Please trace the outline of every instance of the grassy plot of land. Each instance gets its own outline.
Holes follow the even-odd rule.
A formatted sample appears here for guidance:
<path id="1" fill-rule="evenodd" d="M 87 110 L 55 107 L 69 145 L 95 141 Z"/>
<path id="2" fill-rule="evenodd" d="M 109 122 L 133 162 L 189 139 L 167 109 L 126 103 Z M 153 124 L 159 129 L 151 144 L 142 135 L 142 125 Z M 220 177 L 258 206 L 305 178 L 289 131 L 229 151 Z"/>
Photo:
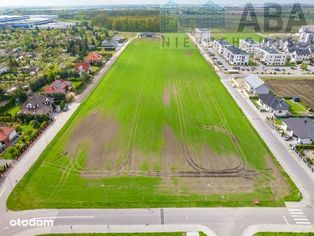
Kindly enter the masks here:
<path id="1" fill-rule="evenodd" d="M 277 96 L 284 97 L 289 97 L 296 96 L 300 97 L 302 101 L 303 101 L 312 108 L 314 108 L 314 80 L 306 79 L 305 80 L 301 79 L 296 79 L 292 80 L 288 79 L 273 79 L 271 80 L 266 80 L 267 85 L 269 85 L 272 90 Z"/>
<path id="2" fill-rule="evenodd" d="M 264 37 L 261 35 L 257 34 L 253 32 L 248 32 L 244 33 L 238 32 L 232 32 L 224 33 L 222 32 L 212 33 L 212 37 L 217 40 L 218 39 L 224 39 L 236 46 L 238 46 L 240 38 L 241 39 L 250 38 L 256 41 L 256 42 L 260 42 L 262 41 Z"/>
<path id="3" fill-rule="evenodd" d="M 257 198 L 262 206 L 281 206 L 286 199 L 295 200 L 299 198 L 296 188 L 273 160 L 271 153 L 223 86 L 214 71 L 195 48 L 191 47 L 186 48 L 171 44 L 167 47 L 162 47 L 159 40 L 138 39 L 129 46 L 85 103 L 81 105 L 75 114 L 44 152 L 36 163 L 12 193 L 7 204 L 10 209 L 103 207 L 104 208 L 210 206 L 243 206 L 252 205 Z M 172 41 L 177 37 L 180 42 L 184 41 L 184 34 L 169 35 Z"/>
<path id="4" fill-rule="evenodd" d="M 294 102 L 293 100 L 285 99 L 286 103 L 287 102 L 290 107 L 290 111 L 292 114 L 293 115 L 301 115 L 305 113 L 308 109 L 305 105 L 300 102 Z"/>

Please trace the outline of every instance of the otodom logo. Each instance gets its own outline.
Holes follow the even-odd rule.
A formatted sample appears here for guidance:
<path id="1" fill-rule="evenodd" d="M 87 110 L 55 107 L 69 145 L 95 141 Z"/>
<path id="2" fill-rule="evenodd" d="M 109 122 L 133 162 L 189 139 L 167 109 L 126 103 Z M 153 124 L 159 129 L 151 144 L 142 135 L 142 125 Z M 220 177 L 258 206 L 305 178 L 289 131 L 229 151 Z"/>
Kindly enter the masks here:
<path id="1" fill-rule="evenodd" d="M 16 218 L 18 219 L 12 219 L 10 222 L 10 226 L 13 227 L 52 227 L 54 223 L 55 222 L 51 219 L 41 219 L 37 218 L 27 219 L 22 219 Z"/>

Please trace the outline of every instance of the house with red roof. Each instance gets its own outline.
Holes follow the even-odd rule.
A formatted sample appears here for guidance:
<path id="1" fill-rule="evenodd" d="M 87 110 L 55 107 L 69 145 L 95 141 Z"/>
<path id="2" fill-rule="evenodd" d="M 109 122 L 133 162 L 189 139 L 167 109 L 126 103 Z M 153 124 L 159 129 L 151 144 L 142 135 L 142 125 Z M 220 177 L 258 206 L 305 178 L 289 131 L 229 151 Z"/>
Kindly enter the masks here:
<path id="1" fill-rule="evenodd" d="M 76 73 L 77 72 L 81 74 L 82 73 L 88 73 L 90 71 L 91 67 L 89 63 L 87 62 L 77 62 L 75 66 Z"/>
<path id="2" fill-rule="evenodd" d="M 12 144 L 17 137 L 18 136 L 16 131 L 14 127 L 0 127 L 0 149 L 7 147 Z"/>
<path id="3" fill-rule="evenodd" d="M 55 94 L 59 93 L 66 94 L 69 90 L 70 92 L 71 86 L 71 82 L 63 80 L 56 80 L 49 85 L 43 88 L 43 93 L 46 94 Z"/>
<path id="4" fill-rule="evenodd" d="M 96 52 L 90 52 L 85 58 L 85 62 L 89 63 L 90 64 L 97 63 L 101 63 L 103 59 L 103 56 L 99 54 Z"/>

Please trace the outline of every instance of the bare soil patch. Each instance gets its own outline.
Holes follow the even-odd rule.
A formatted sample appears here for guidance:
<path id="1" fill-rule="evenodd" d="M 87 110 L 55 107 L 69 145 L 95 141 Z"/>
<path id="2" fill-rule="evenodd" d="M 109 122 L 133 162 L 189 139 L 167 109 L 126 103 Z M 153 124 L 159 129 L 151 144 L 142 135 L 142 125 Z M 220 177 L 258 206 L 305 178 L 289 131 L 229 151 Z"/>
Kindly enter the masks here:
<path id="1" fill-rule="evenodd" d="M 170 102 L 170 90 L 167 86 L 167 88 L 165 88 L 163 95 L 163 101 L 164 105 L 169 106 Z"/>
<path id="2" fill-rule="evenodd" d="M 116 146 L 112 144 L 119 126 L 115 120 L 109 116 L 105 115 L 100 112 L 94 112 L 87 116 L 78 123 L 76 127 L 73 131 L 66 147 L 65 151 L 72 159 L 83 146 L 87 146 L 87 151 L 86 170 L 96 170 L 113 169 L 116 165 L 119 154 L 119 150 Z"/>
<path id="3" fill-rule="evenodd" d="M 240 193 L 247 193 L 254 192 L 255 186 L 255 180 L 246 178 L 238 177 L 230 177 L 224 178 L 220 177 L 216 178 L 167 178 L 163 178 L 159 188 L 164 191 L 169 191 L 173 194 L 179 195 L 190 194 L 202 194 L 206 195 L 215 194 Z"/>
<path id="4" fill-rule="evenodd" d="M 276 95 L 286 97 L 294 96 L 298 96 L 312 108 L 314 108 L 314 80 L 268 80 L 265 82 L 269 85 Z"/>

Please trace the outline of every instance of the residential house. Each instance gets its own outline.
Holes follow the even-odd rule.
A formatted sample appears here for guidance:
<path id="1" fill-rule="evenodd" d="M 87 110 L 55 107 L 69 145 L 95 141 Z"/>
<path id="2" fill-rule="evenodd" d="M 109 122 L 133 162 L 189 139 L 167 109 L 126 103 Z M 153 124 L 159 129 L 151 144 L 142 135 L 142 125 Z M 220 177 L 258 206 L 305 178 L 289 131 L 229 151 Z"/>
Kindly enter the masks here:
<path id="1" fill-rule="evenodd" d="M 33 115 L 46 115 L 50 116 L 53 111 L 53 105 L 52 107 L 53 100 L 44 95 L 38 94 L 29 95 L 25 103 L 22 104 L 21 108 L 21 112 L 22 114 Z"/>
<path id="2" fill-rule="evenodd" d="M 260 46 L 261 48 L 266 47 L 270 48 L 279 49 L 277 48 L 281 45 L 280 44 L 279 40 L 268 37 L 267 37 L 265 38 L 264 38 L 260 44 Z"/>
<path id="3" fill-rule="evenodd" d="M 125 38 L 125 37 L 119 34 L 117 34 L 112 37 L 112 42 L 116 44 L 120 44 L 124 43 L 126 39 Z"/>
<path id="4" fill-rule="evenodd" d="M 281 98 L 276 97 L 274 94 L 270 93 L 266 94 L 260 94 L 258 95 L 260 106 L 261 104 L 261 110 L 265 110 L 272 113 L 274 116 L 279 117 L 285 117 L 289 116 L 289 105 Z"/>
<path id="5" fill-rule="evenodd" d="M 282 127 L 290 137 L 296 137 L 299 144 L 312 144 L 314 141 L 314 122 L 309 118 L 298 118 L 294 117 L 296 118 L 292 118 L 284 119 L 283 122 Z"/>
<path id="6" fill-rule="evenodd" d="M 247 53 L 240 49 L 234 46 L 226 46 L 224 49 L 223 55 L 228 62 L 233 65 L 248 65 L 249 61 L 249 56 Z"/>
<path id="7" fill-rule="evenodd" d="M 88 73 L 90 71 L 91 67 L 89 63 L 85 62 L 77 62 L 75 66 L 75 68 L 76 72 L 80 74 L 84 73 Z"/>
<path id="8" fill-rule="evenodd" d="M 260 61 L 266 65 L 285 65 L 287 60 L 287 55 L 284 53 L 279 52 L 277 49 L 272 48 L 268 47 L 263 47 L 265 48 L 258 48 L 255 53 L 255 57 L 259 59 Z"/>
<path id="9" fill-rule="evenodd" d="M 14 127 L 0 127 L 0 149 L 2 149 L 8 147 L 10 145 L 17 139 L 18 135 Z"/>
<path id="10" fill-rule="evenodd" d="M 86 62 L 90 64 L 97 63 L 101 63 L 103 59 L 103 56 L 95 52 L 92 52 L 88 54 L 85 58 L 85 62 Z"/>
<path id="11" fill-rule="evenodd" d="M 66 94 L 67 92 L 71 90 L 71 82 L 63 80 L 55 80 L 49 85 L 43 88 L 43 93 L 46 94 Z"/>
<path id="12" fill-rule="evenodd" d="M 288 51 L 290 51 L 289 58 L 290 56 L 290 61 L 294 63 L 300 63 L 305 61 L 309 61 L 311 57 L 311 52 L 310 48 L 306 47 L 308 48 L 302 47 L 297 46 Z"/>
<path id="13" fill-rule="evenodd" d="M 250 93 L 259 94 L 268 94 L 270 91 L 269 87 L 265 84 L 265 82 L 256 75 L 248 75 L 244 80 L 245 85 L 245 89 Z"/>
<path id="14" fill-rule="evenodd" d="M 107 51 L 115 51 L 118 45 L 114 42 L 112 41 L 104 40 L 101 45 L 101 47 L 105 49 Z"/>
<path id="15" fill-rule="evenodd" d="M 253 54 L 258 47 L 259 47 L 259 43 L 258 43 L 255 41 L 249 38 L 245 38 L 247 39 L 240 39 L 239 48 L 249 54 Z"/>
<path id="16" fill-rule="evenodd" d="M 231 46 L 231 45 L 228 41 L 221 39 L 217 40 L 214 40 L 213 48 L 219 53 L 222 54 L 224 52 L 224 48 L 227 46 Z"/>

